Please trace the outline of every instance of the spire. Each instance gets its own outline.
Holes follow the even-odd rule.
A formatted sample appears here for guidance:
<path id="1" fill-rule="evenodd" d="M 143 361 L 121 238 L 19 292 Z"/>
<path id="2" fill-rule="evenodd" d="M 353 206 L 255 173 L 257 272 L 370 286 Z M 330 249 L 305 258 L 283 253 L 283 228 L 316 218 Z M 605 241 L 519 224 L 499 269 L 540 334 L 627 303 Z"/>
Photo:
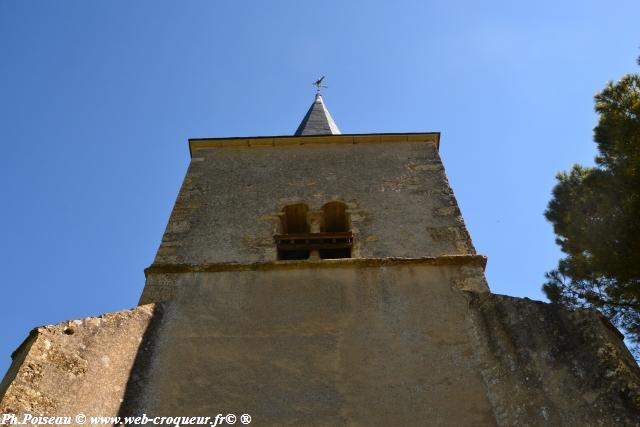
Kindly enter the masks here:
<path id="1" fill-rule="evenodd" d="M 324 103 L 319 89 L 326 86 L 321 86 L 322 80 L 325 78 L 323 77 L 314 83 L 317 87 L 317 91 L 314 101 L 294 134 L 297 136 L 310 135 L 331 135 L 342 134 L 331 116 Z"/>

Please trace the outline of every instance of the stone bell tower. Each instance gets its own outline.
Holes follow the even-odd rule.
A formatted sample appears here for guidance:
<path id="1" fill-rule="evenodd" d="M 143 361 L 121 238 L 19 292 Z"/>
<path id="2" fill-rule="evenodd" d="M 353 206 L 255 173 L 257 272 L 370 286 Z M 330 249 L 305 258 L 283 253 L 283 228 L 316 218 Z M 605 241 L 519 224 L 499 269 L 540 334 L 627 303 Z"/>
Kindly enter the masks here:
<path id="1" fill-rule="evenodd" d="M 25 413 L 31 389 L 47 397 L 52 412 L 101 409 L 102 413 L 201 416 L 223 413 L 251 414 L 253 426 L 489 425 L 619 425 L 640 422 L 640 375 L 618 332 L 595 311 L 570 311 L 543 303 L 491 294 L 483 273 L 487 258 L 476 253 L 439 157 L 440 133 L 341 134 L 319 92 L 293 136 L 190 139 L 191 160 L 153 264 L 145 270 L 146 282 L 138 309 L 108 315 L 98 322 L 92 318 L 37 329 L 14 355 L 14 364 L 3 384 L 6 394 L 0 408 Z M 68 360 L 82 360 L 83 371 L 68 377 L 50 356 L 52 348 Z M 35 362 L 51 378 L 46 382 L 33 380 L 28 370 Z M 100 344 L 117 342 L 116 349 Z"/>
<path id="2" fill-rule="evenodd" d="M 325 105 L 321 95 L 317 96 L 293 136 L 190 139 L 191 162 L 153 265 L 146 270 L 147 282 L 140 303 L 155 302 L 174 298 L 191 286 L 183 283 L 192 280 L 194 274 L 202 278 L 214 278 L 219 270 L 248 271 L 313 271 L 312 276 L 325 269 L 357 272 L 379 264 L 392 271 L 419 270 L 432 273 L 447 271 L 448 282 L 460 289 L 489 291 L 482 272 L 486 259 L 477 255 L 465 227 L 438 154 L 440 133 L 341 134 Z"/>

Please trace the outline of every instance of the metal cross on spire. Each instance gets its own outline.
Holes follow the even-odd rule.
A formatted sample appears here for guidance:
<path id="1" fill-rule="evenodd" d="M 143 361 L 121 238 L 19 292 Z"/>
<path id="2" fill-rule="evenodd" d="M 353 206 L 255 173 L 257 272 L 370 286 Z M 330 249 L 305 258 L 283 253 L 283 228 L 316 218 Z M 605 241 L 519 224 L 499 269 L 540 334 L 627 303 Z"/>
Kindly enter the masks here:
<path id="1" fill-rule="evenodd" d="M 312 84 L 317 87 L 317 94 L 320 94 L 321 90 L 321 88 L 329 88 L 326 86 L 322 85 L 322 81 L 324 80 L 325 76 L 323 76 Z"/>

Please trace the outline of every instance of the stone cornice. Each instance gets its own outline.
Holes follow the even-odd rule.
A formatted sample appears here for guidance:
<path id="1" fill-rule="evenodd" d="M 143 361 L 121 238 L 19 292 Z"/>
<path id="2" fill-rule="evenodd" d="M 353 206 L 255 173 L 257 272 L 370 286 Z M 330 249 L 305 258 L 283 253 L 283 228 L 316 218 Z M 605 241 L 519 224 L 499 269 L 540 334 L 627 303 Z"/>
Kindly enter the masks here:
<path id="1" fill-rule="evenodd" d="M 470 265 L 485 268 L 487 260 L 486 256 L 480 255 L 447 255 L 436 257 L 410 258 L 344 259 L 327 260 L 281 261 L 242 264 L 238 263 L 219 263 L 192 265 L 188 264 L 154 264 L 144 270 L 146 278 L 151 274 L 191 273 L 208 272 L 247 271 L 286 270 L 328 268 L 361 268 L 403 265 L 445 266 L 452 265 Z"/>
<path id="2" fill-rule="evenodd" d="M 435 143 L 437 148 L 439 148 L 440 138 L 440 132 L 431 132 L 429 133 L 390 133 L 323 135 L 301 136 L 269 136 L 247 137 L 219 138 L 199 138 L 189 139 L 189 148 L 191 157 L 193 157 L 195 152 L 203 149 L 237 147 L 261 147 L 293 145 L 349 143 L 352 144 L 371 143 L 414 142 L 428 142 Z"/>

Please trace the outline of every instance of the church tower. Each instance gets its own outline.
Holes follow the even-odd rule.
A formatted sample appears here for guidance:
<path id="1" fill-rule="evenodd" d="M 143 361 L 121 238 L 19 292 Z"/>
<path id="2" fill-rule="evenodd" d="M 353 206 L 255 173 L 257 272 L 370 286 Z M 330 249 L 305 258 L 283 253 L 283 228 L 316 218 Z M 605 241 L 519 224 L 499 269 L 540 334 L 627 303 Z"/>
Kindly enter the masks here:
<path id="1" fill-rule="evenodd" d="M 14 363 L 0 391 L 6 392 L 0 407 L 21 414 L 50 403 L 48 412 L 81 411 L 96 414 L 167 416 L 215 416 L 219 414 L 249 415 L 256 426 L 495 425 L 623 425 L 640 421 L 640 375 L 617 330 L 596 312 L 567 310 L 539 302 L 491 294 L 484 275 L 486 258 L 476 253 L 439 157 L 440 133 L 342 134 L 319 92 L 293 135 L 189 139 L 191 160 L 153 264 L 145 270 L 146 281 L 138 309 L 38 329 L 14 354 Z M 78 362 L 83 368 L 71 377 L 61 372 L 53 353 Z M 50 380 L 34 382 L 28 370 L 35 362 Z M 24 408 L 33 389 L 49 399 Z"/>
<path id="2" fill-rule="evenodd" d="M 193 278 L 217 281 L 222 271 L 234 271 L 234 278 L 247 275 L 248 281 L 257 283 L 273 271 L 283 271 L 283 280 L 300 275 L 309 283 L 326 270 L 330 276 L 343 272 L 357 275 L 365 271 L 369 274 L 384 266 L 386 271 L 411 272 L 423 277 L 446 273 L 448 283 L 460 289 L 489 291 L 483 275 L 485 258 L 476 254 L 445 174 L 438 152 L 440 133 L 341 134 L 319 92 L 293 136 L 190 139 L 191 162 L 154 262 L 146 271 L 147 281 L 140 303 L 158 302 L 181 295 Z"/>

